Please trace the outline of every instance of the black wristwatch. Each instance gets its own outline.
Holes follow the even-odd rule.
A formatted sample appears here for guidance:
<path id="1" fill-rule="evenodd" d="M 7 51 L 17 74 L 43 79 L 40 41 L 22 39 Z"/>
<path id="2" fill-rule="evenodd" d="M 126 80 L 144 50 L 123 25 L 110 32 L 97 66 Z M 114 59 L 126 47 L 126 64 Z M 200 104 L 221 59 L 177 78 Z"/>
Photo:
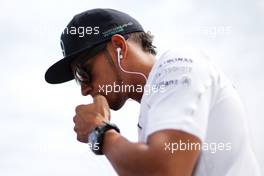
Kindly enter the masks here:
<path id="1" fill-rule="evenodd" d="M 90 147 L 93 152 L 97 155 L 103 155 L 102 149 L 103 145 L 104 137 L 105 132 L 111 129 L 113 129 L 120 133 L 120 131 L 118 127 L 114 124 L 106 121 L 103 121 L 104 124 L 95 128 L 90 134 L 88 138 L 89 144 Z"/>

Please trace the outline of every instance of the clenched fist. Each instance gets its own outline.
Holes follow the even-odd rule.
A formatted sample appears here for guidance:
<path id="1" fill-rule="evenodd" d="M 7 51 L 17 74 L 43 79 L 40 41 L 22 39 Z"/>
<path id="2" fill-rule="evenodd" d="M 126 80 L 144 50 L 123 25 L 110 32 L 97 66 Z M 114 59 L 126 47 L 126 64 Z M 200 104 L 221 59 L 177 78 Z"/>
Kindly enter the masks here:
<path id="1" fill-rule="evenodd" d="M 103 124 L 102 122 L 105 121 L 109 121 L 110 119 L 110 113 L 109 106 L 105 97 L 101 95 L 98 95 L 94 97 L 93 102 L 92 104 L 84 105 L 80 105 L 76 107 L 76 114 L 73 119 L 74 123 L 75 123 L 74 130 L 77 134 L 77 140 L 81 142 L 87 143 L 88 141 L 88 136 L 92 131 L 95 128 Z"/>

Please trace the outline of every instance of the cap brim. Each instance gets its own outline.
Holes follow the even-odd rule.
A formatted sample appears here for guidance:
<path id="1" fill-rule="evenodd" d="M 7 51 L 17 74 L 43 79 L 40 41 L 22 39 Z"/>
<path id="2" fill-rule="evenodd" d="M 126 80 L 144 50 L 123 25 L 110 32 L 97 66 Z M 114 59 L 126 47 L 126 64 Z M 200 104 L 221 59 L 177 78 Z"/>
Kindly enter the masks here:
<path id="1" fill-rule="evenodd" d="M 71 80 L 74 79 L 74 76 L 72 72 L 71 65 L 72 61 L 77 57 L 84 52 L 87 52 L 87 57 L 85 58 L 93 57 L 101 51 L 107 45 L 104 43 L 102 44 L 95 47 L 97 48 L 94 49 L 90 47 L 83 50 L 79 51 L 60 60 L 54 64 L 46 71 L 45 75 L 45 79 L 48 83 L 53 84 L 57 84 L 66 82 Z"/>
<path id="2" fill-rule="evenodd" d="M 75 78 L 72 72 L 71 67 L 70 65 L 74 57 L 73 56 L 69 56 L 69 57 L 64 58 L 54 64 L 46 71 L 45 75 L 45 79 L 48 83 L 53 84 L 57 84 L 69 81 Z"/>

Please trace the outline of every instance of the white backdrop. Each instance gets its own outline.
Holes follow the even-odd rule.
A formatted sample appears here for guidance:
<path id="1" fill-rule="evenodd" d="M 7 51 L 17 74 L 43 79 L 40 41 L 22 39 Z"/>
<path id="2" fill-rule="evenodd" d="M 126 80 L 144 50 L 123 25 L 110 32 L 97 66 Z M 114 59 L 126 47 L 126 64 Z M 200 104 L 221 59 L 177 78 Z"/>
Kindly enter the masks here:
<path id="1" fill-rule="evenodd" d="M 209 55 L 214 62 L 218 64 L 235 84 L 244 103 L 249 117 L 248 122 L 252 143 L 263 173 L 264 164 L 263 139 L 261 135 L 264 131 L 262 126 L 264 114 L 263 104 L 264 94 L 263 48 L 264 44 L 264 0 L 199 0 L 175 0 L 129 1 L 110 0 L 106 1 L 98 0 L 75 1 L 29 0 L 2 0 L 0 8 L 0 49 L 1 73 L 0 110 L 1 114 L 0 125 L 0 175 L 7 176 L 36 176 L 57 175 L 70 176 L 75 175 L 82 176 L 86 175 L 111 176 L 116 175 L 111 166 L 104 157 L 93 156 L 87 145 L 77 142 L 73 127 L 72 119 L 75 107 L 79 104 L 92 102 L 90 97 L 81 97 L 79 88 L 74 81 L 59 85 L 49 85 L 44 80 L 44 73 L 49 66 L 62 57 L 59 41 L 60 34 L 74 15 L 88 9 L 100 7 L 105 8 L 114 8 L 128 13 L 140 21 L 146 30 L 150 30 L 155 36 L 155 43 L 158 47 L 159 55 L 168 48 L 176 48 L 180 46 L 192 46 L 201 48 Z M 137 141 L 137 131 L 136 127 L 139 109 L 139 105 L 129 100 L 120 112 L 112 112 L 113 121 L 119 125 L 124 136 L 133 141 Z"/>

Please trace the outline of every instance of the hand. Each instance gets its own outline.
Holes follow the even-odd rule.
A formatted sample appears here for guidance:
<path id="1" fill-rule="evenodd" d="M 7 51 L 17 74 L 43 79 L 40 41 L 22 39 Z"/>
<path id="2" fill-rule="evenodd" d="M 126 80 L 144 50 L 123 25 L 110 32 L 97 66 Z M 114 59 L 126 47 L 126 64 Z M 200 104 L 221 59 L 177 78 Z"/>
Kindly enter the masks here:
<path id="1" fill-rule="evenodd" d="M 77 140 L 81 142 L 87 143 L 88 141 L 88 136 L 92 131 L 93 129 L 102 124 L 103 121 L 109 121 L 110 119 L 110 112 L 109 107 L 107 101 L 105 97 L 101 95 L 98 95 L 94 97 L 93 102 L 92 104 L 84 105 L 80 105 L 76 107 L 76 114 L 73 119 L 74 123 L 75 123 L 74 130 L 77 134 Z"/>

